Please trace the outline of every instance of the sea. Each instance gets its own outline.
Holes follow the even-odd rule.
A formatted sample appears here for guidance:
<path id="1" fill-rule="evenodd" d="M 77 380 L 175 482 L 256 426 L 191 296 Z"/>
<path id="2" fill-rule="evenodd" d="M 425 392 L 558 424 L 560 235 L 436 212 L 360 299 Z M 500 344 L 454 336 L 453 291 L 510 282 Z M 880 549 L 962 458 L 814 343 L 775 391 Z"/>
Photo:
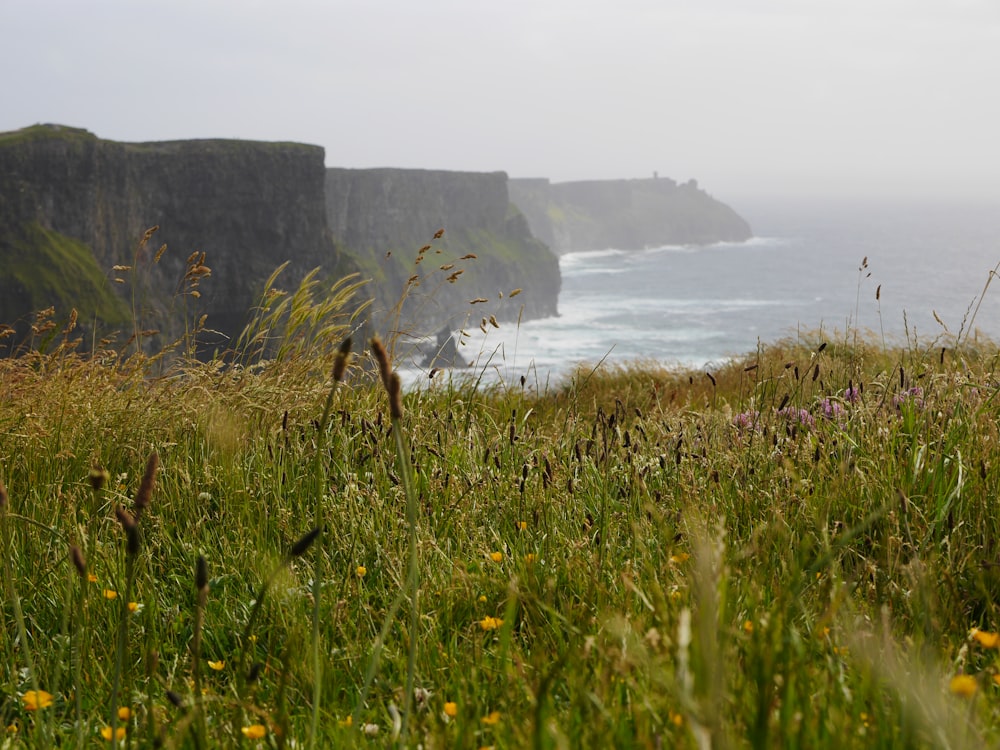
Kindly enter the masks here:
<path id="1" fill-rule="evenodd" d="M 885 345 L 950 346 L 960 338 L 1000 341 L 1000 279 L 994 279 L 1000 263 L 1000 205 L 923 203 L 827 203 L 786 200 L 731 205 L 750 222 L 755 237 L 745 242 L 568 252 L 559 258 L 562 281 L 557 317 L 485 326 L 485 334 L 476 321 L 456 332 L 462 339 L 461 353 L 474 365 L 466 371 L 434 374 L 436 379 L 472 376 L 483 382 L 523 383 L 539 391 L 557 386 L 577 367 L 614 367 L 648 362 L 681 369 L 705 370 L 778 341 L 853 340 L 855 334 Z M 412 385 L 431 382 L 426 373 L 411 370 L 405 379 Z M 517 305 L 515 297 L 500 304 Z"/>

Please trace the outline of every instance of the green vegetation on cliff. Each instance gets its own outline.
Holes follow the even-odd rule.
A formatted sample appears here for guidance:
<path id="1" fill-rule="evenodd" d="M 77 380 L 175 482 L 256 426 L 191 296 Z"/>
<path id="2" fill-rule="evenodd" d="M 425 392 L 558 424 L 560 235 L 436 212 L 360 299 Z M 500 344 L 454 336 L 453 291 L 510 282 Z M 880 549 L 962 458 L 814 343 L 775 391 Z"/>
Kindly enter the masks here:
<path id="1" fill-rule="evenodd" d="M 44 228 L 35 222 L 24 226 L 9 229 L 0 238 L 0 255 L 4 263 L 4 271 L 0 276 L 0 321 L 9 322 L 25 318 L 29 313 L 53 306 L 61 318 L 66 318 L 72 309 L 77 309 L 80 325 L 89 327 L 96 319 L 104 329 L 124 326 L 131 319 L 128 307 L 113 289 L 106 272 L 97 265 L 91 248 L 80 241 Z"/>

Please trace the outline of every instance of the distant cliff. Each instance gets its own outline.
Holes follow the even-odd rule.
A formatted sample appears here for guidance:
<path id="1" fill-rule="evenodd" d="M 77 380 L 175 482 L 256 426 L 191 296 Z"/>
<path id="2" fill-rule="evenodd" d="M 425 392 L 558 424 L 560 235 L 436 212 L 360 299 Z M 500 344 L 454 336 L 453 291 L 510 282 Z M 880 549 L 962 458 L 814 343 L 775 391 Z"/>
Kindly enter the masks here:
<path id="1" fill-rule="evenodd" d="M 680 185 L 667 178 L 592 181 L 552 183 L 545 179 L 513 179 L 509 181 L 510 198 L 525 215 L 533 234 L 558 253 L 609 248 L 634 249 L 671 244 L 705 244 L 722 241 L 743 241 L 753 236 L 750 227 L 734 210 L 701 191 L 694 180 Z"/>
<path id="2" fill-rule="evenodd" d="M 36 126 L 0 136 L 0 322 L 13 322 L 31 311 L 54 305 L 62 319 L 75 307 L 82 325 L 96 324 L 101 333 L 131 320 L 132 292 L 136 291 L 142 326 L 162 329 L 161 342 L 198 314 L 208 314 L 207 326 L 230 337 L 239 333 L 258 299 L 263 282 L 284 260 L 293 261 L 280 283 L 285 288 L 296 285 L 303 273 L 319 265 L 333 277 L 354 266 L 338 253 L 327 231 L 323 195 L 325 169 L 323 148 L 298 144 L 211 140 L 128 144 L 102 140 L 84 130 L 55 126 Z M 200 298 L 178 296 L 190 254 L 203 251 L 212 276 L 199 286 Z M 159 229 L 136 259 L 137 247 L 146 229 L 158 225 Z M 156 264 L 153 257 L 164 243 L 168 248 Z M 115 266 L 135 266 L 135 271 L 110 271 Z M 225 347 L 224 337 L 214 342 Z"/>
<path id="3" fill-rule="evenodd" d="M 509 201 L 506 174 L 402 169 L 331 169 L 326 172 L 327 217 L 332 235 L 355 255 L 367 276 L 374 278 L 375 320 L 416 334 L 431 334 L 439 326 L 479 325 L 482 318 L 494 315 L 499 320 L 515 320 L 523 310 L 525 319 L 556 315 L 560 276 L 557 257 L 532 235 L 523 216 Z M 397 322 L 394 309 L 408 280 L 415 277 Z M 513 289 L 523 290 L 515 300 L 508 297 Z M 446 230 L 439 240 L 432 239 L 439 229 Z M 469 305 L 474 298 L 487 301 Z M 447 279 L 462 270 L 453 282 Z M 420 252 L 427 243 L 433 247 Z"/>
<path id="4" fill-rule="evenodd" d="M 130 144 L 102 140 L 83 129 L 44 124 L 0 135 L 0 324 L 18 321 L 21 334 L 26 333 L 33 312 L 53 305 L 60 324 L 75 307 L 86 343 L 117 329 L 120 344 L 130 333 L 134 305 L 142 328 L 161 331 L 146 342 L 151 350 L 173 339 L 204 313 L 209 331 L 202 336 L 203 350 L 222 349 L 242 330 L 269 274 L 284 261 L 291 261 L 278 286 L 293 289 L 304 273 L 318 266 L 329 279 L 357 271 L 373 280 L 360 294 L 374 296 L 370 328 L 390 336 L 397 330 L 432 336 L 442 326 L 478 325 L 492 314 L 499 321 L 555 314 L 560 283 L 557 258 L 530 234 L 524 218 L 509 202 L 505 175 L 409 170 L 326 170 L 323 148 L 299 144 L 209 140 Z M 211 275 L 198 287 L 199 297 L 181 294 L 188 258 L 203 251 Z M 139 252 L 139 243 L 146 229 L 160 227 Z M 417 262 L 421 246 L 432 245 Z"/>

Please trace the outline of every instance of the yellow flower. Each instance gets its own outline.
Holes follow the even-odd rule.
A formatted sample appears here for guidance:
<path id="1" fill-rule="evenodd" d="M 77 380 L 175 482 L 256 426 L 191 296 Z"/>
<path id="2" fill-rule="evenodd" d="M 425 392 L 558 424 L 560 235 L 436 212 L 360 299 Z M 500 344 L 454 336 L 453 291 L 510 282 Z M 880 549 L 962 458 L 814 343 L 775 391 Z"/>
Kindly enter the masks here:
<path id="1" fill-rule="evenodd" d="M 122 721 L 127 721 L 131 718 L 132 714 L 130 708 L 126 707 L 119 707 L 118 712 L 118 718 Z"/>
<path id="2" fill-rule="evenodd" d="M 266 735 L 267 731 L 266 727 L 260 724 L 252 724 L 252 725 L 241 727 L 241 731 L 244 736 L 250 739 L 258 739 L 262 738 Z"/>
<path id="3" fill-rule="evenodd" d="M 112 741 L 112 730 L 110 726 L 105 726 L 100 729 L 100 733 L 103 739 L 107 741 Z M 126 729 L 123 727 L 118 727 L 115 731 L 114 738 L 120 741 L 124 739 L 126 735 Z"/>
<path id="4" fill-rule="evenodd" d="M 500 551 L 491 552 L 489 556 L 492 561 L 498 563 L 502 561 L 503 557 L 503 553 Z"/>
<path id="5" fill-rule="evenodd" d="M 978 628 L 973 628 L 970 632 L 970 637 L 979 643 L 983 648 L 1000 648 L 1000 633 L 996 633 L 979 630 Z"/>
<path id="6" fill-rule="evenodd" d="M 104 589 L 102 593 L 105 598 L 111 600 L 117 599 L 118 593 L 114 590 L 108 589 Z"/>
<path id="7" fill-rule="evenodd" d="M 524 558 L 526 563 L 530 564 L 534 563 L 537 559 L 537 555 L 533 553 L 527 553 Z"/>
<path id="8" fill-rule="evenodd" d="M 127 606 L 128 610 L 132 613 L 136 613 L 141 610 L 141 606 L 139 603 L 132 601 L 133 602 L 128 602 Z"/>
<path id="9" fill-rule="evenodd" d="M 744 632 L 748 634 L 752 634 L 754 630 L 754 625 L 750 620 L 746 620 L 743 624 L 743 628 Z"/>
<path id="10" fill-rule="evenodd" d="M 964 698 L 971 698 L 976 692 L 978 688 L 978 684 L 974 676 L 964 674 L 960 674 L 953 677 L 950 682 L 949 687 L 950 691 L 954 694 Z"/>
<path id="11" fill-rule="evenodd" d="M 22 701 L 26 710 L 31 711 L 47 708 L 53 705 L 53 698 L 52 694 L 42 690 L 37 691 L 33 690 L 27 690 L 22 697 Z"/>
<path id="12" fill-rule="evenodd" d="M 672 710 L 669 710 L 668 715 L 668 720 L 675 726 L 680 728 L 683 724 L 684 720 L 682 715 Z"/>
<path id="13" fill-rule="evenodd" d="M 358 578 L 362 578 L 366 575 L 367 571 L 365 566 L 362 565 L 357 567 L 355 572 Z"/>
<path id="14" fill-rule="evenodd" d="M 453 718 L 457 717 L 458 710 L 457 703 L 453 702 L 446 702 L 444 705 L 444 712 L 448 717 Z"/>
<path id="15" fill-rule="evenodd" d="M 480 627 L 485 631 L 495 630 L 501 627 L 503 623 L 503 619 L 490 616 L 485 616 L 479 623 Z"/>
<path id="16" fill-rule="evenodd" d="M 499 711 L 494 711 L 489 714 L 481 719 L 482 723 L 492 726 L 496 725 L 500 722 L 501 716 Z"/>
<path id="17" fill-rule="evenodd" d="M 343 727 L 341 728 L 347 727 L 351 727 L 353 723 L 353 717 L 349 715 L 344 719 L 338 721 L 338 726 Z"/>
<path id="18" fill-rule="evenodd" d="M 220 660 L 218 661 L 208 661 L 208 666 L 212 669 L 216 671 L 220 671 L 224 669 L 225 665 L 225 661 Z"/>
<path id="19" fill-rule="evenodd" d="M 669 559 L 670 562 L 674 564 L 680 564 L 686 562 L 690 558 L 690 554 L 686 553 L 679 553 L 675 555 L 672 555 Z"/>
<path id="20" fill-rule="evenodd" d="M 91 583 L 95 583 L 99 580 L 98 579 L 96 575 L 92 573 L 88 573 L 87 577 L 89 582 Z"/>
<path id="21" fill-rule="evenodd" d="M 19 724 L 15 721 L 6 726 L 5 730 L 7 734 L 13 735 L 18 733 L 19 729 Z"/>
<path id="22" fill-rule="evenodd" d="M 522 520 L 517 522 L 517 526 L 518 530 L 524 531 L 528 528 L 528 524 L 527 522 Z"/>

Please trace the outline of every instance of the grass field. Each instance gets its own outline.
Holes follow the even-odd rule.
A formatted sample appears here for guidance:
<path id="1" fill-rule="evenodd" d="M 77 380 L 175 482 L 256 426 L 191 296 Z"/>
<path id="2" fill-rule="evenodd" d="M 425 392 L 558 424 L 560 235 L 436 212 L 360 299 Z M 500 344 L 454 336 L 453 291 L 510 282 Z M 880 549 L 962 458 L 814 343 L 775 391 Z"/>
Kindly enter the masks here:
<path id="1" fill-rule="evenodd" d="M 2 598 L 0 644 L 2 747 L 97 747 L 118 734 L 129 747 L 369 747 L 480 748 L 967 747 L 1000 742 L 1000 546 L 997 348 L 974 342 L 886 347 L 850 337 L 772 343 L 713 372 L 679 373 L 648 364 L 582 370 L 542 394 L 520 384 L 486 389 L 455 383 L 395 395 L 391 367 L 358 341 L 350 365 L 340 347 L 347 320 L 283 348 L 277 359 L 246 358 L 239 367 L 181 361 L 169 367 L 140 355 L 76 354 L 69 332 L 55 349 L 0 362 Z"/>

